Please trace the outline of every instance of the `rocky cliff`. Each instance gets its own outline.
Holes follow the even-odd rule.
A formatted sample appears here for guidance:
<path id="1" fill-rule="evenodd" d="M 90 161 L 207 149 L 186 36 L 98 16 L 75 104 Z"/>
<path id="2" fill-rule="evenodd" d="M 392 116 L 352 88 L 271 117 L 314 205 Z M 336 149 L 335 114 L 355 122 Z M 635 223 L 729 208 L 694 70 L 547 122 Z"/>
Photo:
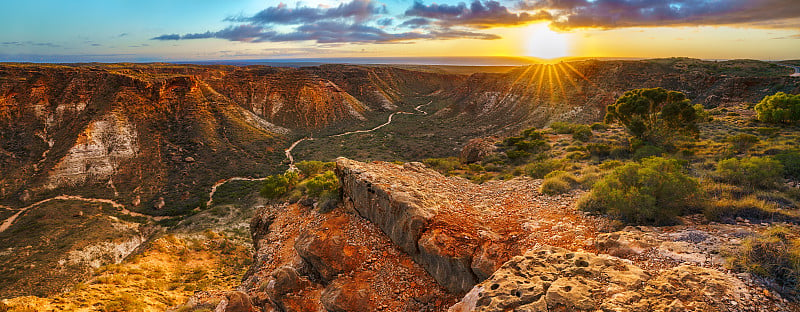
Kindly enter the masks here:
<path id="1" fill-rule="evenodd" d="M 0 71 L 0 201 L 17 207 L 59 192 L 122 200 L 147 213 L 174 214 L 195 208 L 207 201 L 207 190 L 215 181 L 235 175 L 244 176 L 280 171 L 284 148 L 290 139 L 312 130 L 362 123 L 374 123 L 369 118 L 400 109 L 401 99 L 450 87 L 462 80 L 461 76 L 415 72 L 401 69 L 352 66 L 327 66 L 297 69 L 250 66 L 246 67 L 151 64 L 144 65 L 122 64 L 50 65 L 2 64 Z"/>

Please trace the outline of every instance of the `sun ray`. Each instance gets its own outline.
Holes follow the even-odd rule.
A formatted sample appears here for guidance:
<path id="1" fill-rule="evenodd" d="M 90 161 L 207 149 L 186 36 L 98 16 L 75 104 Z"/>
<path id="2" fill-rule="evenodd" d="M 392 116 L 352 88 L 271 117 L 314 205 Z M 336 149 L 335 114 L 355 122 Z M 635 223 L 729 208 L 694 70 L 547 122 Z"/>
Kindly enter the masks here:
<path id="1" fill-rule="evenodd" d="M 537 74 L 541 71 L 542 67 L 541 65 L 536 65 L 536 70 L 529 76 L 527 84 L 525 91 L 526 94 L 528 94 L 533 86 L 534 83 L 536 78 Z M 542 81 L 538 81 L 539 84 Z"/>
<path id="2" fill-rule="evenodd" d="M 552 64 L 548 64 L 547 67 L 548 82 L 549 86 L 550 100 L 551 107 L 554 101 L 555 89 L 555 85 L 553 79 L 553 68 Z"/>
<path id="3" fill-rule="evenodd" d="M 561 100 L 563 101 L 567 99 L 567 94 L 562 81 L 561 76 L 557 68 L 559 66 L 555 65 L 552 65 L 553 71 L 553 75 L 555 76 L 557 84 L 560 92 L 562 96 Z"/>
<path id="4" fill-rule="evenodd" d="M 607 93 L 607 91 L 600 87 L 590 80 L 583 74 L 568 63 L 564 63 L 565 65 L 593 87 L 598 90 L 602 92 Z"/>
<path id="5" fill-rule="evenodd" d="M 541 93 L 541 91 L 544 81 L 544 76 L 546 71 L 545 69 L 546 65 L 540 65 L 541 67 L 540 75 L 538 80 L 538 84 L 536 94 L 537 101 L 540 97 Z"/>
<path id="6" fill-rule="evenodd" d="M 569 72 L 565 69 L 563 65 L 565 63 L 559 63 L 557 66 L 563 73 L 565 77 L 565 78 L 573 87 L 576 91 L 579 90 L 579 86 L 577 84 L 572 78 Z"/>

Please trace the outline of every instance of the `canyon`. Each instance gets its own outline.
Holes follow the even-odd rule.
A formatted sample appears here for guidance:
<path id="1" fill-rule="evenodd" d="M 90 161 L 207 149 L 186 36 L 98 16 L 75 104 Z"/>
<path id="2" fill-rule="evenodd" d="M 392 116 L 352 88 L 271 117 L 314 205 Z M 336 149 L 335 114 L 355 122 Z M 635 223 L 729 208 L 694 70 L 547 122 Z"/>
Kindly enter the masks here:
<path id="1" fill-rule="evenodd" d="M 742 242 L 741 238 L 766 229 L 761 223 L 711 224 L 687 217 L 674 227 L 620 226 L 607 218 L 578 211 L 575 203 L 586 191 L 578 189 L 554 196 L 541 193 L 542 179 L 512 177 L 479 182 L 444 175 L 419 162 L 428 158 L 460 156 L 469 164 L 494 154 L 501 138 L 564 121 L 587 124 L 601 121 L 607 105 L 631 88 L 660 87 L 680 91 L 705 108 L 739 113 L 740 107 L 777 92 L 800 93 L 800 80 L 790 76 L 792 69 L 765 62 L 742 60 L 720 62 L 676 58 L 627 61 L 588 60 L 482 70 L 478 67 L 468 73 L 439 66 L 326 65 L 296 68 L 249 66 L 152 64 L 0 64 L 0 250 L 6 269 L 0 270 L 0 298 L 65 295 L 79 283 L 99 284 L 98 269 L 155 254 L 168 259 L 170 246 L 188 246 L 207 239 L 225 252 L 244 254 L 252 247 L 253 257 L 240 281 L 227 281 L 228 290 L 182 288 L 182 295 L 150 305 L 146 310 L 297 311 L 459 311 L 648 310 L 793 311 L 797 304 L 768 289 L 753 276 L 724 270 L 724 254 Z M 256 195 L 263 181 L 274 175 L 299 171 L 298 163 L 307 160 L 334 162 L 342 200 L 329 211 L 313 200 L 266 200 Z M 184 248 L 224 263 L 224 256 L 207 246 Z M 549 136 L 554 147 L 565 136 Z"/>

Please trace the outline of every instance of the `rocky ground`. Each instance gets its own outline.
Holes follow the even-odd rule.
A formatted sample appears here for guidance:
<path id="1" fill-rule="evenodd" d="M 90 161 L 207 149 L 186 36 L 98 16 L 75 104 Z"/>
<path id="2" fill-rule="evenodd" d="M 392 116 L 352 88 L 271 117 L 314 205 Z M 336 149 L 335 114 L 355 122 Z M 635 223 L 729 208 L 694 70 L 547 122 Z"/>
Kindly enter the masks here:
<path id="1" fill-rule="evenodd" d="M 417 163 L 396 164 L 380 162 L 364 163 L 341 158 L 337 160 L 337 172 L 342 186 L 343 204 L 329 212 L 321 212 L 311 202 L 269 205 L 258 211 L 251 224 L 256 250 L 255 260 L 238 292 L 212 294 L 202 293 L 181 308 L 220 307 L 246 298 L 247 305 L 234 304 L 226 311 L 254 310 L 269 311 L 610 311 L 796 311 L 800 306 L 785 299 L 748 274 L 736 274 L 723 268 L 724 256 L 746 236 L 766 225 L 743 222 L 735 224 L 702 223 L 699 218 L 685 218 L 682 225 L 666 227 L 629 227 L 613 233 L 607 220 L 577 212 L 573 205 L 580 191 L 558 196 L 546 196 L 537 191 L 542 180 L 521 178 L 478 185 L 456 177 L 445 177 Z"/>

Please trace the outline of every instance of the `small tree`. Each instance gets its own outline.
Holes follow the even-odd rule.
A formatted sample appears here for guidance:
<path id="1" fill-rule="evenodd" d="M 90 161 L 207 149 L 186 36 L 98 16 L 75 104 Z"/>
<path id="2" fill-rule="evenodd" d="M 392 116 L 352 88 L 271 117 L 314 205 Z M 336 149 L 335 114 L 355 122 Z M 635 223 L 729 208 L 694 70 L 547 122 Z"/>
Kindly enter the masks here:
<path id="1" fill-rule="evenodd" d="M 647 88 L 628 91 L 613 104 L 608 106 L 605 118 L 606 123 L 620 122 L 635 137 L 653 143 L 663 143 L 667 142 L 678 133 L 687 133 L 696 134 L 698 130 L 696 124 L 699 119 L 697 111 L 683 93 L 676 91 L 669 91 L 662 88 Z"/>
<path id="2" fill-rule="evenodd" d="M 758 119 L 763 122 L 780 123 L 790 123 L 800 121 L 800 95 L 793 95 L 779 92 L 774 95 L 764 97 L 761 102 L 757 104 L 754 108 L 757 114 Z"/>

